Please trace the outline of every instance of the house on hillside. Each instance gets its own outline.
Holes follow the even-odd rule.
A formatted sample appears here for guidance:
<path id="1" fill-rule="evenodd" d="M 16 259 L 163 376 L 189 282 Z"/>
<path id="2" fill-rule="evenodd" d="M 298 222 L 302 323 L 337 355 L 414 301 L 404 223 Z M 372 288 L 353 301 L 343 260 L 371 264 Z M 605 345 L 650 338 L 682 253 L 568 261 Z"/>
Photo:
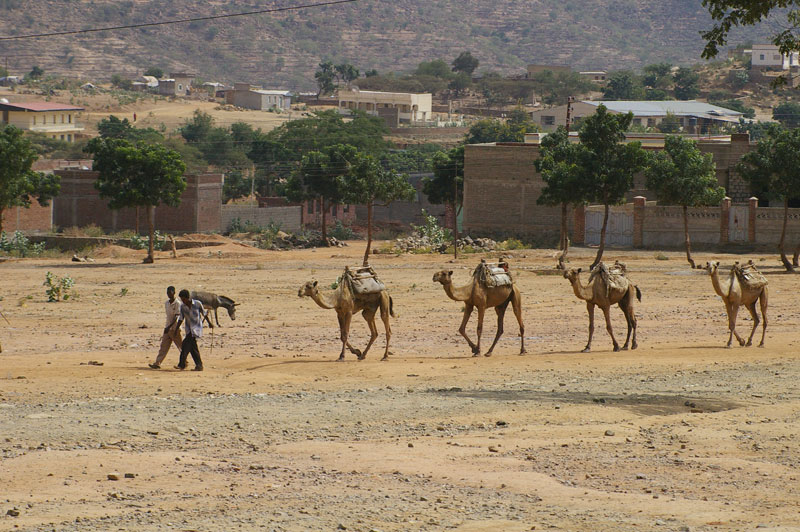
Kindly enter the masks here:
<path id="1" fill-rule="evenodd" d="M 159 86 L 159 81 L 156 77 L 144 75 L 132 83 L 133 90 L 144 92 L 153 91 L 157 91 Z"/>
<path id="2" fill-rule="evenodd" d="M 167 96 L 185 96 L 191 92 L 192 82 L 195 76 L 194 74 L 182 73 L 171 73 L 169 78 L 159 80 L 158 87 L 158 93 Z"/>
<path id="3" fill-rule="evenodd" d="M 593 82 L 599 86 L 602 87 L 606 85 L 607 71 L 582 71 L 578 73 L 583 78 Z"/>
<path id="4" fill-rule="evenodd" d="M 85 108 L 51 102 L 20 102 L 16 103 L 0 103 L 0 111 L 2 115 L 2 125 L 13 125 L 22 130 L 44 134 L 50 138 L 70 142 L 74 142 L 76 135 L 84 130 L 83 125 L 77 122 L 77 116 Z"/>
<path id="5" fill-rule="evenodd" d="M 536 74 L 549 70 L 555 74 L 561 72 L 568 73 L 572 71 L 569 66 L 557 65 L 535 64 L 529 64 L 526 71 L 525 78 L 529 79 L 533 78 Z"/>
<path id="6" fill-rule="evenodd" d="M 260 87 L 254 86 L 247 83 L 235 83 L 233 91 L 226 91 L 226 102 L 239 107 L 256 110 L 267 110 L 271 109 L 290 110 L 292 101 L 292 93 L 285 90 L 265 90 Z"/>
<path id="7" fill-rule="evenodd" d="M 781 54 L 778 46 L 771 44 L 754 44 L 751 50 L 745 50 L 744 55 L 751 55 L 751 70 L 789 70 L 793 67 L 800 67 L 800 56 L 794 52 L 787 54 Z"/>
<path id="8" fill-rule="evenodd" d="M 687 133 L 707 133 L 711 127 L 738 123 L 742 113 L 707 103 L 692 100 L 686 101 L 593 101 L 585 100 L 572 104 L 572 122 L 593 115 L 601 104 L 607 107 L 610 112 L 614 114 L 633 112 L 633 125 L 645 127 L 657 127 L 669 114 L 679 119 L 681 128 Z M 563 105 L 531 112 L 532 119 L 548 132 L 554 130 L 560 125 L 566 125 L 567 105 Z"/>
<path id="9" fill-rule="evenodd" d="M 354 87 L 349 90 L 339 90 L 337 94 L 339 114 L 348 115 L 355 110 L 361 110 L 372 115 L 384 117 L 387 121 L 396 123 L 401 122 L 407 123 L 412 122 L 425 121 L 431 119 L 432 105 L 432 95 L 428 93 L 403 93 L 372 91 L 363 91 Z"/>

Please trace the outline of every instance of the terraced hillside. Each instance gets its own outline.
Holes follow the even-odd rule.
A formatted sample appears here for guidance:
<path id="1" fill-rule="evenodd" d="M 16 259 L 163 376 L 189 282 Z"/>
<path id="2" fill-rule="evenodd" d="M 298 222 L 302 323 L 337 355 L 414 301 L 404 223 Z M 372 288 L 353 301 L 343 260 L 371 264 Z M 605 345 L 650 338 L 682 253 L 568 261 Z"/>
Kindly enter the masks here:
<path id="1" fill-rule="evenodd" d="M 207 79 L 236 80 L 301 89 L 314 88 L 313 73 L 320 58 L 350 61 L 363 70 L 398 71 L 413 69 L 420 61 L 441 57 L 449 60 L 464 50 L 469 50 L 482 61 L 479 70 L 488 69 L 504 72 L 521 72 L 527 63 L 567 64 L 580 69 L 636 68 L 657 61 L 697 63 L 702 45 L 698 32 L 711 24 L 699 0 L 498 0 L 490 3 L 480 0 L 360 0 L 351 4 L 274 14 L 34 40 L 0 41 L 0 65 L 7 59 L 11 73 L 24 73 L 37 63 L 48 72 L 104 80 L 116 73 L 133 75 L 154 64 L 169 70 L 190 70 Z M 192 2 L 188 0 L 0 0 L 0 35 L 18 35 L 246 11 L 263 7 L 293 5 L 301 2 L 254 0 Z M 737 41 L 765 39 L 771 28 L 767 25 L 734 34 Z"/>

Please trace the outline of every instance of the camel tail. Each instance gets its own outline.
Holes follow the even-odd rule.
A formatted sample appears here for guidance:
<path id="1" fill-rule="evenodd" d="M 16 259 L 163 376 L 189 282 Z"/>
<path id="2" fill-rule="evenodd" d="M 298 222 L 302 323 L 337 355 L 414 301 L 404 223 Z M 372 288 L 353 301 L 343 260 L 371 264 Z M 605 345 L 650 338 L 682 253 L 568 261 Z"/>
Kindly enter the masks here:
<path id="1" fill-rule="evenodd" d="M 642 299 L 641 292 L 638 286 L 635 286 L 636 293 L 636 297 L 640 303 Z"/>
<path id="2" fill-rule="evenodd" d="M 397 318 L 397 316 L 394 312 L 393 307 L 393 299 L 390 295 L 389 300 L 389 311 L 391 316 L 395 318 Z"/>

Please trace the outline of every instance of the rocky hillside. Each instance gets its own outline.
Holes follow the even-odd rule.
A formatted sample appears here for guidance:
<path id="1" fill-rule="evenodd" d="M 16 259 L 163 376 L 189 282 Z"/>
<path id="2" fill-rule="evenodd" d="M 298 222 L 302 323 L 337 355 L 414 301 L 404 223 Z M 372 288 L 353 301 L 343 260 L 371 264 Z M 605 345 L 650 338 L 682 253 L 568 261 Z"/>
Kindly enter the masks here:
<path id="1" fill-rule="evenodd" d="M 351 62 L 362 70 L 397 71 L 410 70 L 422 61 L 440 57 L 449 60 L 467 49 L 482 61 L 478 71 L 488 69 L 509 73 L 522 72 L 527 63 L 567 64 L 580 69 L 608 69 L 635 68 L 660 60 L 686 64 L 698 62 L 702 44 L 698 31 L 710 27 L 710 19 L 698 0 L 495 0 L 360 0 L 352 4 L 203 22 L 32 40 L 0 41 L 0 65 L 7 59 L 11 73 L 24 73 L 37 63 L 48 72 L 105 81 L 114 73 L 134 75 L 155 64 L 167 70 L 189 70 L 208 80 L 241 81 L 300 89 L 314 88 L 313 73 L 320 58 Z M 244 11 L 291 3 L 262 0 L 208 1 L 201 3 L 185 0 L 0 0 L 0 35 L 13 35 L 147 22 Z M 736 41 L 763 40 L 769 30 L 768 26 L 735 33 Z"/>

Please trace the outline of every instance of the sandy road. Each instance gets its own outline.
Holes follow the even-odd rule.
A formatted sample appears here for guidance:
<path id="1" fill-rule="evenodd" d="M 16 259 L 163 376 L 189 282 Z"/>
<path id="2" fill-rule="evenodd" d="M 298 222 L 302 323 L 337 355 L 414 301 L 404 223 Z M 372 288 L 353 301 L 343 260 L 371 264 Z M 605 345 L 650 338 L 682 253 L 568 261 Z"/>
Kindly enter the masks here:
<path id="1" fill-rule="evenodd" d="M 0 529 L 5 530 L 511 530 L 783 530 L 799 530 L 800 496 L 798 492 L 800 397 L 798 355 L 797 277 L 779 274 L 774 257 L 753 257 L 770 276 L 770 323 L 766 349 L 725 348 L 725 311 L 706 276 L 688 270 L 677 252 L 660 261 L 650 252 L 608 253 L 607 258 L 625 260 L 644 297 L 638 306 L 640 350 L 613 353 L 606 332 L 598 326 L 592 354 L 579 354 L 586 341 L 587 314 L 564 278 L 536 273 L 553 265 L 550 250 L 517 251 L 512 261 L 524 299 L 528 355 L 521 357 L 514 319 L 508 312 L 505 333 L 492 358 L 472 358 L 458 332 L 461 304 L 449 300 L 431 278 L 436 269 L 453 268 L 456 285 L 466 282 L 477 255 L 452 263 L 444 256 L 376 256 L 373 263 L 392 293 L 400 317 L 393 322 L 392 359 L 382 364 L 383 333 L 365 361 L 339 363 L 335 314 L 296 296 L 300 284 L 311 277 L 330 285 L 345 264 L 358 262 L 360 243 L 345 249 L 267 253 L 231 245 L 220 248 L 222 255 L 200 250 L 144 267 L 133 251 L 87 265 L 52 259 L 0 263 L 1 308 L 13 323 L 0 329 L 4 351 L 0 358 Z M 204 373 L 150 370 L 162 324 L 163 292 L 167 285 L 218 290 L 241 302 L 235 323 L 221 315 L 211 355 L 209 335 L 200 344 L 207 364 Z M 75 278 L 78 299 L 47 304 L 42 285 L 46 271 Z M 354 319 L 355 345 L 366 342 L 367 329 L 360 318 Z M 574 250 L 573 264 L 587 266 L 591 250 Z M 494 336 L 494 313 L 487 313 L 484 341 Z M 617 334 L 624 334 L 621 311 L 612 312 Z M 743 333 L 752 323 L 739 313 Z M 729 265 L 734 256 L 715 256 Z M 2 516 L 15 507 L 20 516 Z"/>

